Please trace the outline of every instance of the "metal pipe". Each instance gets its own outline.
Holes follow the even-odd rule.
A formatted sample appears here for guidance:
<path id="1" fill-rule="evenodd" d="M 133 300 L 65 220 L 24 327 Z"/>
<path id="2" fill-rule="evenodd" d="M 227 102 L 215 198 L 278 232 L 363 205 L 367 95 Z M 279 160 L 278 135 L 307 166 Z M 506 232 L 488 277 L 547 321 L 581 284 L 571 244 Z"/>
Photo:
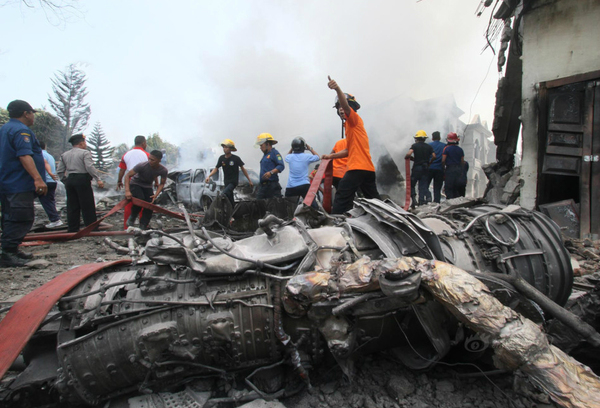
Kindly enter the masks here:
<path id="1" fill-rule="evenodd" d="M 50 241 L 59 240 L 67 240 L 71 238 L 77 234 L 72 232 L 71 233 L 31 234 L 26 235 L 23 240 L 24 242 L 31 241 L 46 240 Z M 127 231 L 93 231 L 86 236 L 113 236 L 128 235 L 132 235 L 132 233 Z"/>

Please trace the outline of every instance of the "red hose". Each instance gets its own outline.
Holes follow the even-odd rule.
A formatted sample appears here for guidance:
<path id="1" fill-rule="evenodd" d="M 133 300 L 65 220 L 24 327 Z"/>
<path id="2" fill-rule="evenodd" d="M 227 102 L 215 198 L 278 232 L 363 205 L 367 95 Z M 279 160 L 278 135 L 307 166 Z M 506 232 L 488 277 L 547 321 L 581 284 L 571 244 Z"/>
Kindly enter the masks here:
<path id="1" fill-rule="evenodd" d="M 410 167 L 410 159 L 405 159 L 406 182 L 406 196 L 404 210 L 408 211 L 410 207 L 411 201 L 411 188 Z"/>

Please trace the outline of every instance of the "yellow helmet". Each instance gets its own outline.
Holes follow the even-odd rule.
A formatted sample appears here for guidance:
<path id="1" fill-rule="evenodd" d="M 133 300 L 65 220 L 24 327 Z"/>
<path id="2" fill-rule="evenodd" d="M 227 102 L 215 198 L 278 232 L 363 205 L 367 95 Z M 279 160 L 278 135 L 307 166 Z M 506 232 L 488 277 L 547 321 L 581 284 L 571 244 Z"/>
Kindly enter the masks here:
<path id="1" fill-rule="evenodd" d="M 230 151 L 237 151 L 235 144 L 231 139 L 226 139 L 221 142 L 221 146 L 224 147 L 228 147 L 232 150 Z"/>
<path id="2" fill-rule="evenodd" d="M 424 130 L 421 130 L 417 131 L 414 137 L 417 138 L 426 138 L 428 137 L 425 131 Z"/>
<path id="3" fill-rule="evenodd" d="M 255 148 L 259 148 L 263 143 L 270 141 L 272 145 L 276 144 L 277 140 L 274 139 L 271 134 L 267 133 L 262 133 L 256 138 L 255 147 Z"/>

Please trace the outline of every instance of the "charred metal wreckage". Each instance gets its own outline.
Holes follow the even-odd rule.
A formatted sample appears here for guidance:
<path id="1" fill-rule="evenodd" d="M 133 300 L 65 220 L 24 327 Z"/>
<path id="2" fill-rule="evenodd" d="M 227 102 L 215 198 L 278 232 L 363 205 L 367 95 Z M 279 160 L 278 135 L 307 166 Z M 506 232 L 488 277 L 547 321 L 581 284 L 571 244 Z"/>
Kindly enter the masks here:
<path id="1" fill-rule="evenodd" d="M 455 349 L 476 357 L 494 349 L 497 366 L 525 371 L 557 401 L 566 406 L 579 406 L 578 401 L 599 401 L 596 376 L 549 344 L 537 326 L 546 317 L 540 306 L 519 293 L 504 277 L 518 275 L 557 304 L 564 305 L 571 292 L 572 268 L 557 227 L 547 216 L 515 207 L 482 206 L 457 209 L 419 219 L 391 202 L 358 199 L 350 217 L 332 217 L 301 206 L 291 222 L 269 215 L 261 220 L 256 235 L 238 240 L 201 228 L 171 235 L 158 231 L 139 231 L 138 241 L 145 241 L 145 257 L 128 266 L 108 268 L 84 281 L 59 301 L 58 311 L 50 315 L 24 353 L 28 366 L 0 396 L 4 405 L 17 405 L 26 398 L 34 407 L 37 394 L 47 405 L 48 395 L 67 404 L 96 405 L 111 399 L 111 406 L 164 406 L 197 407 L 262 398 L 270 399 L 288 396 L 310 383 L 309 371 L 331 354 L 350 378 L 354 359 L 366 353 L 389 348 L 408 368 L 428 368 Z M 552 367 L 560 365 L 561 375 L 553 375 Z"/>

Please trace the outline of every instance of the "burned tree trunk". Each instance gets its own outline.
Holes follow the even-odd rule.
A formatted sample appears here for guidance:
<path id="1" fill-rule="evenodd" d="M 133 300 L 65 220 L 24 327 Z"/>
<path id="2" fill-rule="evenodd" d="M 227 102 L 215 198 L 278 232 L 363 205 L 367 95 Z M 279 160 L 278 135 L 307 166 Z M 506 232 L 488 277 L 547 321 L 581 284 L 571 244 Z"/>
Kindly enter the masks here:
<path id="1" fill-rule="evenodd" d="M 495 351 L 495 364 L 500 368 L 514 370 L 519 369 L 528 375 L 534 383 L 547 392 L 554 401 L 564 407 L 581 407 L 600 406 L 600 379 L 591 370 L 549 343 L 547 337 L 536 324 L 503 305 L 491 295 L 484 284 L 469 273 L 446 263 L 413 258 L 409 263 L 414 270 L 421 272 L 423 285 L 437 300 L 441 302 L 460 320 L 481 334 L 488 336 Z"/>

